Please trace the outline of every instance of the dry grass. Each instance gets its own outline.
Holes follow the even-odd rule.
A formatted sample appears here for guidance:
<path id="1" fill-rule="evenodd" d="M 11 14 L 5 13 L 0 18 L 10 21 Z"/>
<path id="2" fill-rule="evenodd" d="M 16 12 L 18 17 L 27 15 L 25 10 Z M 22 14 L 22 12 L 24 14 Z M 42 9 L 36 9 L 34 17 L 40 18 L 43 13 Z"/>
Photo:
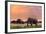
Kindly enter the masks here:
<path id="1" fill-rule="evenodd" d="M 39 25 L 38 23 L 36 27 L 34 23 L 31 27 L 31 24 L 28 24 L 28 27 L 26 23 L 25 24 L 10 24 L 10 28 L 12 29 L 16 29 L 25 28 L 41 28 L 41 24 L 39 22 Z"/>

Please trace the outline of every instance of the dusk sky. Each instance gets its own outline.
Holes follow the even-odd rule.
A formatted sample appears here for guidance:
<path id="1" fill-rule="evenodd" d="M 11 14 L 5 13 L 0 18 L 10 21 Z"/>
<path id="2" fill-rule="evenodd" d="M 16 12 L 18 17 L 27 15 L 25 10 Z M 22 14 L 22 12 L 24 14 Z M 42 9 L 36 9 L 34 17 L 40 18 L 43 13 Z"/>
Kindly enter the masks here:
<path id="1" fill-rule="evenodd" d="M 14 19 L 18 19 L 19 18 L 24 20 L 30 17 L 33 18 L 41 19 L 42 17 L 42 7 L 40 6 L 33 6 L 29 5 L 31 6 L 23 5 L 10 5 L 10 16 L 11 20 Z"/>

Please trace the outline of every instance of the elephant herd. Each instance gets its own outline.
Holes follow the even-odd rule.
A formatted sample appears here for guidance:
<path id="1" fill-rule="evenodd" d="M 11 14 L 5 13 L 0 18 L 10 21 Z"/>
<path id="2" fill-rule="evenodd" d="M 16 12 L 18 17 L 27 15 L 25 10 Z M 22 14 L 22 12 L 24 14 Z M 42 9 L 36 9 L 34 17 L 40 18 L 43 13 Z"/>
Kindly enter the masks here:
<path id="1" fill-rule="evenodd" d="M 31 23 L 31 27 L 33 23 L 34 24 L 37 26 L 37 23 L 42 23 L 42 21 L 38 21 L 37 19 L 32 18 L 28 18 L 27 21 L 22 21 L 21 19 L 17 19 L 17 21 L 13 20 L 12 22 L 11 20 L 11 23 L 18 24 L 23 24 L 27 23 L 27 27 L 29 23 L 30 25 Z"/>

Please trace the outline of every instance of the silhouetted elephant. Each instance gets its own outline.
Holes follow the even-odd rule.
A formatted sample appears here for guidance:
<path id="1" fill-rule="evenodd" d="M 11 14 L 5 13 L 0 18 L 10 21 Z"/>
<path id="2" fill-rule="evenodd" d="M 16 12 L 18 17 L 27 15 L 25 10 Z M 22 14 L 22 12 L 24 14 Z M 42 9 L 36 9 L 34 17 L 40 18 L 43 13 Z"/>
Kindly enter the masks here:
<path id="1" fill-rule="evenodd" d="M 14 20 L 12 21 L 10 22 L 12 23 L 16 23 L 16 21 Z"/>
<path id="2" fill-rule="evenodd" d="M 42 21 L 38 21 L 38 23 L 42 23 Z"/>
<path id="3" fill-rule="evenodd" d="M 35 24 L 37 26 L 38 21 L 36 20 L 38 19 L 33 19 L 33 24 Z"/>
<path id="4" fill-rule="evenodd" d="M 18 24 L 22 24 L 22 20 L 20 19 L 18 19 L 17 22 Z"/>
<path id="5" fill-rule="evenodd" d="M 32 27 L 32 24 L 36 24 L 37 26 L 37 19 L 29 18 L 28 17 L 27 23 L 27 27 L 29 22 L 30 23 Z"/>

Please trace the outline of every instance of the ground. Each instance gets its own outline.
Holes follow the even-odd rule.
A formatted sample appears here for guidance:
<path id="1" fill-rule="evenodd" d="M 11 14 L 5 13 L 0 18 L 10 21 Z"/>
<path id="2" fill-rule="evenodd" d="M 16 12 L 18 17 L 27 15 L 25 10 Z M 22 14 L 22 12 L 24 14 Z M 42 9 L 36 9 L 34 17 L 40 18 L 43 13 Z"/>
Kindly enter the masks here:
<path id="1" fill-rule="evenodd" d="M 29 23 L 27 27 L 27 23 L 23 24 L 15 24 L 11 23 L 10 26 L 11 29 L 16 29 L 27 28 L 41 28 L 42 26 L 40 22 L 39 24 L 38 22 L 37 27 L 34 23 L 31 27 L 31 23 L 30 25 Z"/>

